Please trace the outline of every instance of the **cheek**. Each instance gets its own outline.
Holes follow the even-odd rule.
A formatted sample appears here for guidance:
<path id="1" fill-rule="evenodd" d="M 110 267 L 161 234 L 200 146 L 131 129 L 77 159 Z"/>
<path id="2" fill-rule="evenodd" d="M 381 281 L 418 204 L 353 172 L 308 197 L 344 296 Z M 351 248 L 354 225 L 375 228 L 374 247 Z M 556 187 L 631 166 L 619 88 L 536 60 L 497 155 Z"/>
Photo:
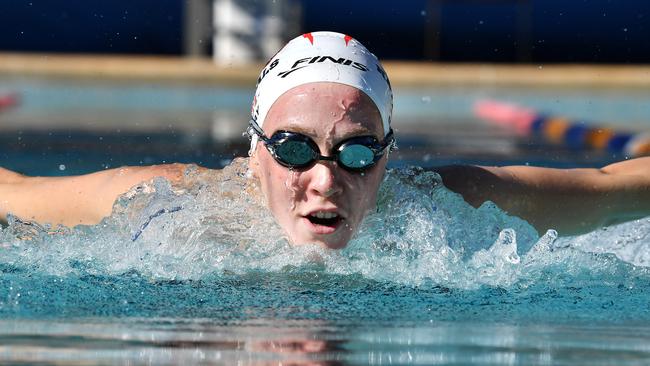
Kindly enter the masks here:
<path id="1" fill-rule="evenodd" d="M 258 150 L 256 157 L 257 164 L 253 164 L 251 165 L 257 168 L 253 172 L 259 180 L 264 195 L 268 203 L 268 198 L 272 196 L 270 190 L 275 186 L 273 181 L 275 175 L 273 171 L 273 167 L 270 163 L 265 155 Z"/>
<path id="2" fill-rule="evenodd" d="M 267 153 L 266 156 L 260 156 L 260 179 L 263 191 L 266 201 L 270 208 L 284 210 L 293 210 L 295 207 L 295 202 L 300 199 L 304 191 L 301 187 L 305 186 L 301 181 L 301 173 L 290 170 L 277 164 Z"/>
<path id="3" fill-rule="evenodd" d="M 381 164 L 376 167 L 371 172 L 367 172 L 364 176 L 354 175 L 356 176 L 351 176 L 347 183 L 349 198 L 350 202 L 354 202 L 359 209 L 359 213 L 363 214 L 368 210 L 373 209 L 376 203 L 376 196 L 384 174 L 385 164 Z"/>
<path id="4" fill-rule="evenodd" d="M 386 160 L 382 159 L 372 171 L 368 173 L 366 182 L 363 187 L 364 191 L 364 195 L 366 200 L 366 209 L 374 209 L 376 202 L 377 193 L 382 182 L 384 177 L 386 166 Z"/>

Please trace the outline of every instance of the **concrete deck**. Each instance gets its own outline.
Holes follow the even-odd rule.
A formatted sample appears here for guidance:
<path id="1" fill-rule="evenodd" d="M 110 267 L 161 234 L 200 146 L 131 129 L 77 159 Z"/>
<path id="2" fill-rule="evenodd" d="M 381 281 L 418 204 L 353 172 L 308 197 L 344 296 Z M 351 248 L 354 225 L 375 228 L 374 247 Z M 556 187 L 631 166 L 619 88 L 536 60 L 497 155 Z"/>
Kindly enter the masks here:
<path id="1" fill-rule="evenodd" d="M 215 84 L 254 85 L 262 64 L 217 66 L 209 59 L 195 59 L 175 57 L 139 56 L 36 54 L 16 53 L 0 53 L 0 76 L 23 76 L 90 79 L 107 79 L 122 81 L 188 82 L 206 84 Z M 393 84 L 410 86 L 451 84 L 478 85 L 507 85 L 549 87 L 617 87 L 646 88 L 650 87 L 650 65 L 637 66 L 617 65 L 506 65 L 484 64 L 448 64 L 416 62 L 386 61 L 384 64 Z"/>

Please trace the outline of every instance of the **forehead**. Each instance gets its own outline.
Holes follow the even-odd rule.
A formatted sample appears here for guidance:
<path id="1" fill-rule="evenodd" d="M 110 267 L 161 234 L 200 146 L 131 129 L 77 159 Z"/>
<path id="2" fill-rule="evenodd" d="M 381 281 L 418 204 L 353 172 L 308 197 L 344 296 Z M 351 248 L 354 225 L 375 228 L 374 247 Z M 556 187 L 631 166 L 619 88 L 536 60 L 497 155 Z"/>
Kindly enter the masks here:
<path id="1" fill-rule="evenodd" d="M 281 129 L 285 129 L 315 136 L 333 133 L 337 135 L 371 134 L 379 138 L 383 137 L 383 127 L 379 110 L 371 99 L 363 92 L 353 87 L 343 84 L 327 82 L 320 82 L 301 85 L 288 91 L 278 98 L 269 111 L 264 123 L 263 129 L 269 134 Z"/>

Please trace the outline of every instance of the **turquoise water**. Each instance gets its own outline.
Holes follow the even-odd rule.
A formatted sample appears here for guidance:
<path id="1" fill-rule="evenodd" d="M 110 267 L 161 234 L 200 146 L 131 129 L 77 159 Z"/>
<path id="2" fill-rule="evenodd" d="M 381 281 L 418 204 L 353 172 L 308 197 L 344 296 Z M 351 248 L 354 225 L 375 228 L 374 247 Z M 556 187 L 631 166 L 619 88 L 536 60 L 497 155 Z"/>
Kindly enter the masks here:
<path id="1" fill-rule="evenodd" d="M 530 90 L 455 87 L 397 90 L 395 124 L 402 140 L 380 193 L 378 211 L 368 217 L 359 235 L 343 251 L 327 251 L 311 246 L 291 247 L 255 194 L 256 190 L 239 159 L 223 173 L 188 172 L 185 184 L 173 187 L 163 180 L 133 190 L 116 204 L 114 214 L 98 225 L 70 229 L 46 227 L 13 219 L 0 233 L 0 363 L 47 364 L 353 364 L 646 365 L 650 360 L 650 217 L 574 237 L 560 237 L 553 231 L 538 234 L 525 221 L 510 217 L 489 203 L 475 210 L 439 184 L 435 174 L 408 165 L 429 166 L 458 162 L 535 163 L 552 166 L 574 166 L 606 162 L 613 157 L 579 158 L 566 152 L 509 156 L 509 139 L 478 140 L 478 148 L 488 149 L 491 142 L 507 153 L 486 157 L 440 152 L 445 139 L 427 140 L 427 133 L 410 130 L 416 127 L 477 129 L 470 112 L 473 101 L 486 97 L 509 100 L 570 117 L 605 121 L 622 128 L 643 128 L 648 114 L 648 91 Z M 59 81 L 5 80 L 0 91 L 20 91 L 24 105 L 1 116 L 0 164 L 31 174 L 66 175 L 128 164 L 187 161 L 220 168 L 245 151 L 246 143 L 217 140 L 211 132 L 217 109 L 235 126 L 245 123 L 251 90 L 234 88 L 220 89 L 181 85 L 86 85 Z M 463 147 L 472 141 L 461 138 L 455 142 Z"/>
<path id="2" fill-rule="evenodd" d="M 188 171 L 185 184 L 173 187 L 163 179 L 134 189 L 118 201 L 112 216 L 95 226 L 70 229 L 42 227 L 14 220 L 0 232 L 0 271 L 0 343 L 4 345 L 0 357 L 4 361 L 32 362 L 190 364 L 210 363 L 401 364 L 505 364 L 509 365 L 608 364 L 647 364 L 650 359 L 650 254 L 650 219 L 639 220 L 576 237 L 559 237 L 551 230 L 540 237 L 525 221 L 508 216 L 490 203 L 474 210 L 440 184 L 437 175 L 417 169 L 391 170 L 381 188 L 377 212 L 368 217 L 359 235 L 343 251 L 330 251 L 311 246 L 291 247 L 257 197 L 255 183 L 246 177 L 246 162 L 238 160 L 222 173 Z"/>
<path id="3" fill-rule="evenodd" d="M 120 82 L 106 83 L 75 82 L 56 79 L 37 79 L 1 78 L 0 83 L 0 93 L 13 92 L 20 94 L 25 107 L 14 112 L 13 118 L 23 118 L 46 115 L 53 119 L 57 114 L 64 115 L 84 112 L 85 125 L 96 125 L 92 120 L 103 112 L 115 115 L 128 112 L 132 120 L 137 121 L 142 114 L 162 113 L 155 117 L 167 116 L 166 122 L 181 122 L 185 116 L 203 113 L 210 115 L 215 111 L 231 113 L 245 121 L 248 117 L 253 90 L 247 87 L 185 84 L 135 83 Z M 638 88 L 608 88 L 600 89 L 585 87 L 545 88 L 447 85 L 415 88 L 396 85 L 395 89 L 394 120 L 398 127 L 411 121 L 422 123 L 423 117 L 435 122 L 452 119 L 462 119 L 470 117 L 474 101 L 486 98 L 507 101 L 569 119 L 596 122 L 612 127 L 648 128 L 650 90 Z M 41 121 L 44 126 L 47 121 Z"/>
<path id="4" fill-rule="evenodd" d="M 111 82 L 97 83 L 73 80 L 0 77 L 0 94 L 13 92 L 20 96 L 21 106 L 0 113 L 0 165 L 29 174 L 46 175 L 80 174 L 123 165 L 153 164 L 173 161 L 198 164 L 215 168 L 224 167 L 233 157 L 246 155 L 247 143 L 240 135 L 248 121 L 252 90 L 246 87 L 220 87 L 179 83 L 145 83 Z M 650 91 L 642 89 L 532 88 L 518 88 L 479 86 L 447 86 L 412 88 L 395 86 L 394 126 L 401 149 L 394 154 L 391 164 L 395 166 L 417 165 L 427 168 L 439 165 L 463 163 L 484 164 L 527 164 L 562 167 L 599 166 L 625 158 L 596 152 L 573 151 L 516 138 L 513 134 L 482 123 L 472 115 L 473 103 L 486 98 L 512 102 L 552 114 L 620 130 L 637 132 L 647 129 Z"/>

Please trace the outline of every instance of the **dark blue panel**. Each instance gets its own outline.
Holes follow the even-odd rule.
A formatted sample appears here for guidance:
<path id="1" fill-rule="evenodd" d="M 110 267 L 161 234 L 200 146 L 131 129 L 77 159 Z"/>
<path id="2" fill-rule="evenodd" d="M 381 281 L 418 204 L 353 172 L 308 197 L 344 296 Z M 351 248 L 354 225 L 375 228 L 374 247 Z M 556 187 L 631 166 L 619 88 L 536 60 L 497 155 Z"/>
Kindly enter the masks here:
<path id="1" fill-rule="evenodd" d="M 436 1 L 418 0 L 397 2 L 393 0 L 361 1 L 339 0 L 321 1 L 295 0 L 302 4 L 304 31 L 333 30 L 349 34 L 362 41 L 382 59 L 421 59 L 433 56 L 433 40 L 438 39 L 437 47 L 442 61 L 512 62 L 524 60 L 521 53 L 528 54 L 532 62 L 623 62 L 650 63 L 650 1 L 640 0 L 529 0 L 458 0 Z M 45 0 L 7 0 L 0 3 L 0 50 L 120 53 L 151 53 L 174 54 L 181 52 L 183 10 L 184 0 L 114 0 L 110 1 L 88 0 L 49 1 Z M 522 38 L 518 30 L 527 30 L 527 37 Z"/>
<path id="2" fill-rule="evenodd" d="M 362 42 L 380 58 L 421 58 L 423 53 L 425 23 L 427 17 L 425 0 L 397 2 L 393 0 L 378 0 L 370 2 L 362 1 L 332 0 L 327 2 L 309 1 L 303 1 L 304 19 L 303 23 L 306 31 L 331 30 L 349 34 Z"/>
<path id="3" fill-rule="evenodd" d="M 85 0 L 67 1 L 28 0 L 13 0 L 0 3 L 0 50 L 123 53 L 177 53 L 181 52 L 182 18 L 182 0 L 140 0 L 136 1 L 122 0 L 100 1 Z"/>

